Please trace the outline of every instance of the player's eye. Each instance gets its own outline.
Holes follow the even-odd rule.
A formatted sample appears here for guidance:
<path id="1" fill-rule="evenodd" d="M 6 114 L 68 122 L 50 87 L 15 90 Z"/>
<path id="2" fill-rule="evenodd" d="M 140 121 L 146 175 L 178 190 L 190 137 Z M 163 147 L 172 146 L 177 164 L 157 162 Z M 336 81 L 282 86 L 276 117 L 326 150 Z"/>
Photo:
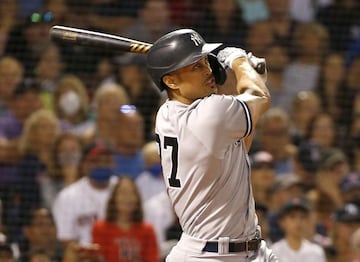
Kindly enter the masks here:
<path id="1" fill-rule="evenodd" d="M 210 64 L 209 63 L 207 58 L 203 58 L 205 59 L 202 59 L 197 62 L 193 65 L 193 69 L 195 70 L 196 69 L 200 69 L 204 67 L 206 67 Z"/>
<path id="2" fill-rule="evenodd" d="M 193 69 L 198 69 L 202 67 L 201 63 L 199 62 L 198 62 L 194 64 Z"/>

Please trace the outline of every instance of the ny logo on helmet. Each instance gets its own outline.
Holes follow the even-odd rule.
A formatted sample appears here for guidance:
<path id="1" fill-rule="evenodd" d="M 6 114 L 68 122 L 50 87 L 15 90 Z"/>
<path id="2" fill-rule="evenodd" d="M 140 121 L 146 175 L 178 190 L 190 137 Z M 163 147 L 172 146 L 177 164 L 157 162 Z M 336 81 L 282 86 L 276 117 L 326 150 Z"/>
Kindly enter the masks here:
<path id="1" fill-rule="evenodd" d="M 190 39 L 193 41 L 196 46 L 199 46 L 202 42 L 202 41 L 201 37 L 197 34 L 193 34 L 195 33 L 191 34 Z"/>

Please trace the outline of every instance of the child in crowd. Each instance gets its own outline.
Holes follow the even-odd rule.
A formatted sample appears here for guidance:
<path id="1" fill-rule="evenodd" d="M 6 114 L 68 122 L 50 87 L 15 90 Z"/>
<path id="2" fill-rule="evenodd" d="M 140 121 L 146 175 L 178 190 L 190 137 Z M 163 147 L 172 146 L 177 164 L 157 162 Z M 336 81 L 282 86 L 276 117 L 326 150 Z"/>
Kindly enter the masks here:
<path id="1" fill-rule="evenodd" d="M 143 222 L 143 212 L 140 194 L 136 185 L 132 179 L 126 176 L 122 176 L 115 187 L 108 203 L 106 216 L 105 220 L 96 222 L 93 227 L 93 242 L 100 246 L 100 252 L 105 261 L 120 262 L 134 261 L 155 262 L 159 262 L 159 257 L 155 233 L 152 226 Z"/>
<path id="2" fill-rule="evenodd" d="M 295 262 L 299 261 L 314 262 L 325 262 L 326 260 L 324 250 L 319 246 L 305 239 L 304 234 L 308 225 L 310 209 L 304 199 L 298 198 L 293 198 L 282 207 L 279 217 L 279 223 L 284 232 L 285 237 L 272 245 L 272 249 L 280 261 L 290 261 Z"/>

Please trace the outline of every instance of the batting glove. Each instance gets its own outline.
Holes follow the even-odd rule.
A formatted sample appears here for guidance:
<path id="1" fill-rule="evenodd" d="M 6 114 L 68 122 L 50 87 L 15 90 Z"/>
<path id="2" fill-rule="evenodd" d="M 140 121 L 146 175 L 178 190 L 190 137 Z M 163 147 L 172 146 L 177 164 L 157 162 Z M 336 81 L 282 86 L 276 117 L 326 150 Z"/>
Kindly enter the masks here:
<path id="1" fill-rule="evenodd" d="M 228 67 L 232 68 L 232 62 L 236 59 L 242 57 L 247 57 L 246 51 L 240 48 L 230 47 L 228 47 L 223 49 L 217 54 L 217 58 L 224 68 L 228 68 Z"/>
<path id="2" fill-rule="evenodd" d="M 257 68 L 258 64 L 263 63 L 266 65 L 266 60 L 263 58 L 259 58 L 255 56 L 250 52 L 247 54 L 248 60 L 251 66 L 255 69 Z M 263 73 L 259 73 L 259 74 L 264 82 L 264 84 L 267 80 L 267 70 L 265 65 L 265 71 Z"/>

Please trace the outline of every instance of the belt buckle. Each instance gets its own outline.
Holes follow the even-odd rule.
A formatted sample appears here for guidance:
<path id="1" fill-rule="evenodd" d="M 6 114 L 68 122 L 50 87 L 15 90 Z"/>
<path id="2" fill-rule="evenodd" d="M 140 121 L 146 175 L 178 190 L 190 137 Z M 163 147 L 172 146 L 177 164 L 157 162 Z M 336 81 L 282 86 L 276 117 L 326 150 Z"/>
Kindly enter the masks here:
<path id="1" fill-rule="evenodd" d="M 245 244 L 245 252 L 248 252 L 249 250 L 249 246 L 248 242 L 250 241 L 246 241 Z"/>

